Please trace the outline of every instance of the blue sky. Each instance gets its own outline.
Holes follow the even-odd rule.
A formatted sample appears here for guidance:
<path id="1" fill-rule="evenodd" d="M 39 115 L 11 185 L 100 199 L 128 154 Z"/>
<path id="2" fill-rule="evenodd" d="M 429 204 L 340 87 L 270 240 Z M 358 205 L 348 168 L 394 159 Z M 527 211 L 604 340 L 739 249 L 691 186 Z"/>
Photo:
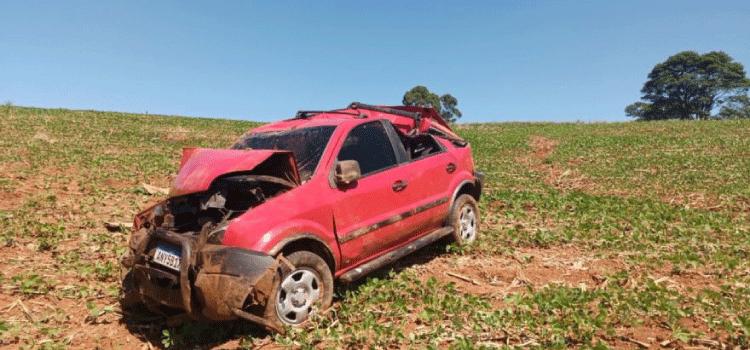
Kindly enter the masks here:
<path id="1" fill-rule="evenodd" d="M 359 3 L 324 1 L 214 1 L 210 2 L 144 1 L 0 1 L 0 103 L 51 108 L 88 109 L 268 121 L 292 116 L 298 109 L 335 109 L 356 101 L 377 104 L 400 104 L 404 92 L 417 85 L 424 85 L 437 94 L 450 93 L 458 99 L 464 122 L 517 121 L 626 121 L 623 108 L 641 97 L 639 92 L 652 66 L 681 51 L 692 50 L 702 53 L 721 49 L 750 70 L 750 1 L 415 1 L 371 1 Z"/>

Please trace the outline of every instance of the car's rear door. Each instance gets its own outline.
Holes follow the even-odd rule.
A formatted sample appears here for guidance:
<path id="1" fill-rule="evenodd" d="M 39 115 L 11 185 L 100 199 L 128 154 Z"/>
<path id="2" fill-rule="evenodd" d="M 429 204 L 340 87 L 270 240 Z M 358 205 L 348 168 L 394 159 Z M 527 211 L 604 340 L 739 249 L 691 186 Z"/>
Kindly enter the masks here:
<path id="1" fill-rule="evenodd" d="M 408 146 L 406 152 L 410 161 L 400 166 L 409 175 L 409 190 L 408 194 L 413 202 L 414 214 L 420 228 L 413 233 L 417 235 L 436 229 L 443 226 L 448 210 L 452 189 L 449 188 L 451 180 L 457 168 L 457 159 L 447 151 L 445 147 L 432 136 L 427 134 L 421 134 L 414 137 L 404 137 L 403 141 Z"/>

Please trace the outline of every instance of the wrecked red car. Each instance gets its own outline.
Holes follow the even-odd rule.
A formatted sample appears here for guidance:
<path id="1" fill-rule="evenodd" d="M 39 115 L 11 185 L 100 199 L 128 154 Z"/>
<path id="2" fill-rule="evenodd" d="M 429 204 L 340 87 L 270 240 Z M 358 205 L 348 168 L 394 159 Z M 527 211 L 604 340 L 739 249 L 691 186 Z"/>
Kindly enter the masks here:
<path id="1" fill-rule="evenodd" d="M 478 202 L 484 181 L 483 174 L 476 171 L 468 143 L 454 133 L 432 108 L 405 106 L 384 107 L 353 103 L 348 108 L 330 111 L 300 111 L 295 118 L 265 125 L 247 132 L 229 149 L 186 148 L 182 158 L 179 172 L 167 199 L 136 215 L 128 251 L 121 261 L 127 272 L 123 281 L 122 307 L 141 305 L 165 315 L 215 321 L 245 319 L 278 331 L 285 325 L 299 325 L 317 310 L 329 307 L 332 300 L 334 278 L 346 284 L 430 243 L 450 234 L 459 245 L 471 244 L 477 236 L 479 220 Z"/>

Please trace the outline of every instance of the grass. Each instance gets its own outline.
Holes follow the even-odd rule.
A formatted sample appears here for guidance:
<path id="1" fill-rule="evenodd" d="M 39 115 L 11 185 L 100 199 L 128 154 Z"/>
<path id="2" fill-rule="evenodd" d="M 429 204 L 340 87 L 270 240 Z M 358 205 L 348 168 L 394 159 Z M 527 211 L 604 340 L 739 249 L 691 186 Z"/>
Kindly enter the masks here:
<path id="1" fill-rule="evenodd" d="M 92 347 L 139 348 L 146 342 L 168 348 L 217 345 L 229 341 L 246 348 L 268 345 L 299 348 L 445 348 L 460 349 L 524 347 L 543 348 L 636 348 L 640 346 L 750 347 L 750 219 L 750 120 L 591 124 L 514 123 L 462 125 L 455 130 L 471 143 L 477 167 L 488 175 L 482 201 L 482 235 L 477 245 L 462 249 L 442 243 L 430 246 L 411 258 L 355 284 L 337 287 L 334 307 L 306 327 L 273 336 L 245 323 L 232 323 L 220 328 L 196 322 L 174 328 L 158 322 L 152 325 L 130 324 L 118 314 L 119 258 L 127 243 L 127 233 L 106 232 L 102 222 L 129 222 L 138 210 L 160 198 L 143 191 L 141 182 L 167 188 L 172 182 L 182 146 L 226 147 L 256 123 L 246 122 L 88 111 L 55 110 L 6 106 L 0 106 L 3 132 L 0 136 L 0 221 L 4 228 L 0 236 L 0 339 L 0 346 L 47 349 Z M 460 274 L 461 280 L 445 274 L 446 270 Z"/>

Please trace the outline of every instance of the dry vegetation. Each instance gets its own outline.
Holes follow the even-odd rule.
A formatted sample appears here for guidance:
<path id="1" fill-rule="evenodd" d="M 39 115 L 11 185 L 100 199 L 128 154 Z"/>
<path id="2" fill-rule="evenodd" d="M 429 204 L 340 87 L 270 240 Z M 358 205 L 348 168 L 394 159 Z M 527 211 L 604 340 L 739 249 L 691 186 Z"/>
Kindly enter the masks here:
<path id="1" fill-rule="evenodd" d="M 23 108 L 0 105 L 3 132 L 0 136 L 0 257 L 0 349 L 30 348 L 39 349 L 94 348 L 116 349 L 183 348 L 443 348 L 729 348 L 750 346 L 750 185 L 750 121 L 669 122 L 598 124 L 539 124 L 517 123 L 464 125 L 456 130 L 471 142 L 478 167 L 487 173 L 488 185 L 481 202 L 483 234 L 478 245 L 463 250 L 441 241 L 357 284 L 337 288 L 334 307 L 303 329 L 276 336 L 241 321 L 218 326 L 195 322 L 172 328 L 153 315 L 122 315 L 117 302 L 120 273 L 118 258 L 125 246 L 128 231 L 108 232 L 103 223 L 128 223 L 135 212 L 161 197 L 144 190 L 143 183 L 167 188 L 173 179 L 182 146 L 225 147 L 255 123 L 100 112 Z"/>

